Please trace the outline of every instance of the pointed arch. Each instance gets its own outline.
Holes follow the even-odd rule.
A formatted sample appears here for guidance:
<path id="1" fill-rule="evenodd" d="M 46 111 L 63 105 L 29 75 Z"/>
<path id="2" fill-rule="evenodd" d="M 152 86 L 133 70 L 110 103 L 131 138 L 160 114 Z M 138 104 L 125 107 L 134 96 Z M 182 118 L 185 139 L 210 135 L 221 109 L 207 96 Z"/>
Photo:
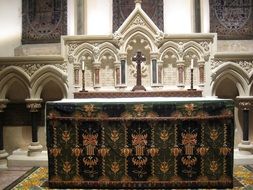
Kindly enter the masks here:
<path id="1" fill-rule="evenodd" d="M 73 53 L 75 57 L 80 55 L 84 51 L 90 52 L 92 55 L 93 49 L 94 51 L 94 46 L 88 43 L 84 43 L 82 44 L 75 49 L 74 53 Z"/>
<path id="2" fill-rule="evenodd" d="M 158 59 L 162 60 L 164 56 L 167 52 L 172 52 L 173 54 L 174 55 L 175 55 L 177 60 L 179 60 L 178 49 L 179 48 L 177 43 L 170 41 L 168 42 L 167 42 L 164 44 L 162 46 L 159 50 L 160 52 L 160 58 Z"/>
<path id="3" fill-rule="evenodd" d="M 144 28 L 140 26 L 139 27 L 135 27 L 137 28 L 131 30 L 131 32 L 127 33 L 124 37 L 124 41 L 125 43 L 121 46 L 122 52 L 127 52 L 127 48 L 129 43 L 130 43 L 130 39 L 131 41 L 135 36 L 139 36 L 138 35 L 143 37 L 143 38 L 147 40 L 149 47 L 150 45 L 151 51 L 152 52 L 157 52 L 157 48 L 155 44 L 153 43 L 155 40 L 153 36 L 150 32 L 148 32 L 147 28 Z"/>
<path id="4" fill-rule="evenodd" d="M 59 87 L 60 88 L 63 95 L 63 98 L 67 98 L 68 85 L 67 84 L 67 74 L 63 72 L 57 68 L 53 66 L 48 65 L 35 72 L 32 78 L 31 79 L 31 85 L 32 89 L 31 94 L 32 98 L 40 98 L 42 90 L 47 83 L 51 81 L 55 82 Z"/>
<path id="5" fill-rule="evenodd" d="M 0 72 L 0 90 L 1 88 L 0 95 L 0 99 L 5 99 L 6 94 L 8 90 L 14 82 L 17 82 L 23 86 L 23 88 L 25 88 L 28 93 L 29 96 L 31 96 L 31 91 L 30 84 L 29 75 L 24 72 L 21 68 L 13 66 L 8 67 Z"/>
<path id="6" fill-rule="evenodd" d="M 106 42 L 104 43 L 103 43 L 99 46 L 100 50 L 100 55 L 98 59 L 99 62 L 101 62 L 101 60 L 104 55 L 104 54 L 108 53 L 112 55 L 113 56 L 115 61 L 118 62 L 119 62 L 118 53 L 118 51 L 114 45 L 110 43 Z"/>
<path id="7" fill-rule="evenodd" d="M 244 96 L 247 94 L 248 88 L 248 75 L 240 68 L 236 65 L 232 63 L 225 63 L 227 64 L 218 67 L 214 72 L 213 78 L 211 84 L 211 92 L 213 96 L 215 95 L 218 87 L 223 80 L 227 78 L 234 82 L 238 90 L 240 96 Z"/>

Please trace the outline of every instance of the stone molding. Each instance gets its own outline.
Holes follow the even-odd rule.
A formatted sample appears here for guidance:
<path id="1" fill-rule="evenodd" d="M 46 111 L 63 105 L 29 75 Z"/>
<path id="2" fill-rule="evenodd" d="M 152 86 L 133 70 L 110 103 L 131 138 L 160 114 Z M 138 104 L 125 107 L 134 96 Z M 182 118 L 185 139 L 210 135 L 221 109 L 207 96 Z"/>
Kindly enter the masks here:
<path id="1" fill-rule="evenodd" d="M 211 61 L 211 69 L 213 70 L 220 66 L 221 65 L 225 63 L 231 62 L 239 66 L 240 67 L 249 74 L 253 69 L 253 53 L 216 53 Z"/>
<path id="2" fill-rule="evenodd" d="M 53 66 L 57 68 L 66 73 L 67 71 L 67 65 L 64 61 L 63 57 L 59 56 L 35 56 L 23 57 L 19 56 L 21 57 L 13 57 L 7 58 L 9 57 L 4 57 L 0 58 L 0 72 L 6 68 L 13 66 L 19 68 L 20 68 L 31 77 L 36 71 L 45 66 Z"/>

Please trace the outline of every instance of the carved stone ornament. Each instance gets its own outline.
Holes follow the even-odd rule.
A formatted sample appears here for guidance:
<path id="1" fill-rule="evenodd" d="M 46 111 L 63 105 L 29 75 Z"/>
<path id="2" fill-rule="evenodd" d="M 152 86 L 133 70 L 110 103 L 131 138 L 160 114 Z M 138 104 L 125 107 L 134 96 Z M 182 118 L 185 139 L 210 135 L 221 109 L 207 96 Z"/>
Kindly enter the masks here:
<path id="1" fill-rule="evenodd" d="M 248 73 L 250 73 L 252 71 L 253 67 L 253 61 L 239 61 L 239 65 Z"/>
<path id="2" fill-rule="evenodd" d="M 241 60 L 243 61 L 232 61 L 236 64 L 237 64 L 244 70 L 249 74 L 253 69 L 253 61 L 245 61 Z M 216 68 L 226 62 L 228 61 L 225 60 L 224 60 L 215 59 L 211 60 L 211 68 L 212 70 Z"/>
<path id="3" fill-rule="evenodd" d="M 160 33 L 159 31 L 155 37 L 155 43 L 158 45 L 161 43 L 164 38 L 164 34 L 161 30 Z"/>
<path id="4" fill-rule="evenodd" d="M 27 101 L 26 108 L 27 106 L 27 110 L 28 108 L 30 112 L 38 112 L 41 107 L 41 101 L 36 101 L 32 102 L 32 99 L 31 101 Z"/>
<path id="5" fill-rule="evenodd" d="M 250 110 L 252 106 L 252 102 L 250 100 L 246 101 L 247 100 L 243 101 L 240 101 L 239 103 L 239 107 L 243 110 Z"/>
<path id="6" fill-rule="evenodd" d="M 67 65 L 65 62 L 62 64 L 53 64 L 53 65 L 49 63 L 47 64 L 21 64 L 23 65 L 19 64 L 12 64 L 12 66 L 15 66 L 20 68 L 24 70 L 25 72 L 26 73 L 31 77 L 34 73 L 43 67 L 48 65 L 57 67 L 59 69 L 66 73 L 67 71 Z M 11 65 L 3 65 L 0 67 L 0 71 L 10 66 Z"/>
<path id="7" fill-rule="evenodd" d="M 8 101 L 7 100 L 1 101 L 0 99 L 0 112 L 4 112 L 4 110 L 7 106 Z"/>
<path id="8" fill-rule="evenodd" d="M 132 23 L 131 27 L 132 26 L 137 26 L 135 25 L 145 26 L 146 24 L 145 23 L 139 15 L 137 15 Z"/>

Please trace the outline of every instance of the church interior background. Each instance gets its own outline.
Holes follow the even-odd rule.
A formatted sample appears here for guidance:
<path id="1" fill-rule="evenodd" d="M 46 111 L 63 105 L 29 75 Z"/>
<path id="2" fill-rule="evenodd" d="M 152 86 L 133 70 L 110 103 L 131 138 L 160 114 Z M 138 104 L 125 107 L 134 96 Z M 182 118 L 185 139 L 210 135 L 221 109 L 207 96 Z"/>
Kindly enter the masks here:
<path id="1" fill-rule="evenodd" d="M 44 107 L 46 101 L 74 98 L 83 90 L 103 96 L 103 92 L 130 92 L 135 85 L 136 77 L 135 63 L 132 59 L 137 51 L 141 51 L 146 59 L 141 67 L 142 84 L 148 92 L 187 91 L 191 86 L 191 81 L 196 93 L 201 91 L 203 97 L 215 97 L 235 100 L 235 131 L 234 145 L 236 158 L 243 158 L 242 163 L 252 162 L 253 155 L 253 119 L 252 107 L 253 99 L 253 0 L 222 1 L 218 0 L 159 0 L 155 1 L 149 0 L 102 0 L 48 0 L 44 1 L 26 0 L 0 1 L 0 94 L 0 166 L 36 164 L 36 156 L 41 164 L 46 164 L 46 140 Z M 193 72 L 193 82 L 191 78 L 191 68 Z"/>

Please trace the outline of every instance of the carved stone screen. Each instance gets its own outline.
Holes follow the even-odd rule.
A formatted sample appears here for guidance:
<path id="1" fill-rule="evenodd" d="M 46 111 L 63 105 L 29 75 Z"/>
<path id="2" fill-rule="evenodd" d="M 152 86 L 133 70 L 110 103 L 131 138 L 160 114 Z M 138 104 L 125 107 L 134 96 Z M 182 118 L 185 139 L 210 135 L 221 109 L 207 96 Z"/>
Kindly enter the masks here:
<path id="1" fill-rule="evenodd" d="M 133 0 L 113 0 L 113 31 L 116 31 L 121 25 L 124 21 L 129 15 L 131 13 L 135 6 L 135 1 Z M 160 30 L 163 30 L 164 28 L 163 13 L 163 0 L 143 0 L 142 5 L 143 10 L 144 10 L 156 25 Z"/>
<path id="2" fill-rule="evenodd" d="M 253 4 L 253 0 L 211 0 L 209 1 L 210 5 L 210 32 L 213 32 L 218 33 L 218 39 L 222 39 L 226 40 L 231 39 L 253 39 Z"/>
<path id="3" fill-rule="evenodd" d="M 67 0 L 23 0 L 22 3 L 22 44 L 41 43 L 53 43 L 60 42 L 61 35 L 67 34 Z"/>

